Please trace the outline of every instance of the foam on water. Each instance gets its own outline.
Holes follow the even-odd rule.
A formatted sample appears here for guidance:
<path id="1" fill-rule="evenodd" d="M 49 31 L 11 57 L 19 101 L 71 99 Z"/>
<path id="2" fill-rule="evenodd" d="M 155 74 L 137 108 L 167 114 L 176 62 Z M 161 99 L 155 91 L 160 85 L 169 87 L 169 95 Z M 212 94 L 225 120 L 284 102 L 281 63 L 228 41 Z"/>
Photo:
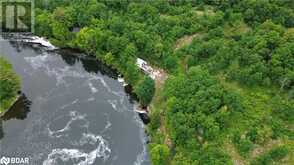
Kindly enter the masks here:
<path id="1" fill-rule="evenodd" d="M 58 60 L 59 56 L 54 56 L 44 53 L 38 56 L 32 57 L 25 57 L 25 60 L 32 66 L 34 70 L 41 70 L 50 76 L 55 77 L 57 82 L 57 86 L 61 85 L 65 85 L 69 83 L 67 78 L 78 78 L 82 79 L 89 88 L 94 95 L 98 90 L 95 83 L 99 82 L 103 85 L 108 92 L 118 97 L 118 99 L 111 99 L 107 100 L 114 110 L 118 112 L 129 111 L 134 111 L 134 110 L 127 108 L 124 103 L 125 101 L 125 93 L 121 91 L 119 92 L 112 90 L 110 86 L 106 82 L 104 78 L 94 73 L 85 72 L 84 70 L 80 70 L 79 67 L 68 66 L 58 67 L 50 67 L 50 63 L 53 63 Z M 82 165 L 86 164 L 89 165 L 94 163 L 96 158 L 99 157 L 106 159 L 110 156 L 111 151 L 106 142 L 100 135 L 96 135 L 91 133 L 86 129 L 81 138 L 76 142 L 79 146 L 88 145 L 95 146 L 97 143 L 97 147 L 91 151 L 84 151 L 74 148 L 57 148 L 52 150 L 48 157 L 44 162 L 43 165 L 55 164 L 59 160 L 66 162 L 74 160 L 80 160 L 78 164 Z M 70 132 L 72 123 L 78 120 L 85 120 L 88 125 L 90 123 L 85 119 L 86 115 L 82 115 L 75 111 L 70 112 L 70 119 L 64 127 L 64 128 L 57 130 L 51 130 L 49 126 L 48 127 L 49 136 L 53 138 L 58 138 L 66 136 Z M 142 151 L 138 154 L 135 162 L 133 163 L 136 165 L 140 165 L 146 160 L 147 150 L 145 143 L 144 125 L 140 120 L 136 114 L 134 120 L 136 124 L 138 124 L 141 129 L 140 135 L 142 140 L 143 147 Z M 63 109 L 71 105 L 75 104 L 80 100 L 75 100 L 70 103 L 62 106 Z M 111 123 L 108 120 L 105 128 L 102 133 L 106 131 L 111 127 Z M 118 78 L 118 82 L 125 84 L 124 79 L 122 78 Z M 86 101 L 94 101 L 96 97 L 89 97 Z M 78 62 L 76 65 L 80 65 Z M 85 127 L 89 127 L 86 124 Z"/>
<path id="2" fill-rule="evenodd" d="M 53 138 L 58 138 L 66 135 L 71 129 L 71 124 L 78 120 L 85 120 L 86 124 L 82 126 L 87 129 L 82 134 L 81 138 L 79 139 L 78 143 L 71 142 L 72 145 L 78 146 L 91 145 L 94 149 L 88 152 L 81 149 L 75 148 L 67 149 L 69 148 L 56 148 L 51 151 L 48 155 L 47 159 L 43 163 L 43 165 L 51 165 L 58 164 L 59 161 L 62 161 L 64 163 L 69 163 L 79 165 L 91 165 L 95 162 L 96 158 L 101 158 L 105 161 L 110 157 L 111 151 L 108 143 L 102 136 L 91 133 L 88 129 L 89 123 L 86 119 L 86 115 L 83 115 L 76 111 L 71 111 L 69 114 L 70 120 L 66 124 L 64 128 L 54 131 L 50 130 L 50 125 L 48 125 L 49 136 Z M 108 120 L 104 130 L 108 129 L 112 125 Z M 60 117 L 56 119 L 57 121 Z"/>
<path id="3" fill-rule="evenodd" d="M 65 109 L 65 108 L 75 104 L 78 103 L 79 99 L 75 99 L 75 100 L 69 103 L 62 106 L 61 107 L 60 109 Z"/>
<path id="4" fill-rule="evenodd" d="M 104 161 L 108 159 L 110 155 L 111 151 L 106 140 L 105 140 L 100 136 L 95 135 L 91 134 L 83 134 L 83 138 L 85 139 L 81 139 L 87 142 L 88 142 L 88 140 L 92 143 L 98 143 L 97 147 L 93 150 L 89 152 L 85 152 L 78 149 L 69 149 L 65 148 L 61 149 L 53 149 L 46 159 L 43 163 L 43 165 L 54 165 L 58 163 L 58 159 L 65 163 L 70 163 L 78 165 L 91 165 L 95 162 L 96 158 L 102 158 Z"/>
<path id="5" fill-rule="evenodd" d="M 93 101 L 96 99 L 93 97 L 91 97 L 87 99 L 88 102 Z"/>
<path id="6" fill-rule="evenodd" d="M 42 46 L 47 48 L 49 50 L 54 50 L 58 48 L 56 47 L 52 44 L 46 39 L 44 37 L 32 36 L 25 36 L 27 37 L 22 37 L 22 39 L 18 40 L 18 41 L 37 44 L 43 45 Z"/>
<path id="7" fill-rule="evenodd" d="M 110 105 L 111 105 L 113 109 L 119 112 L 122 110 L 118 108 L 117 104 L 118 104 L 117 100 L 107 100 Z"/>
<path id="8" fill-rule="evenodd" d="M 141 165 L 146 159 L 148 155 L 147 151 L 146 140 L 146 135 L 144 131 L 145 126 L 141 120 L 138 116 L 139 115 L 135 115 L 134 118 L 135 123 L 141 128 L 140 131 L 140 137 L 143 148 L 140 154 L 137 155 L 136 160 L 134 163 L 134 165 Z M 135 104 L 133 107 L 133 108 L 135 112 L 136 107 Z"/>
<path id="9" fill-rule="evenodd" d="M 125 82 L 123 78 L 119 77 L 118 80 L 118 82 L 123 83 Z"/>
<path id="10" fill-rule="evenodd" d="M 50 55 L 46 52 L 38 56 L 32 57 L 25 57 L 25 60 L 31 65 L 34 70 L 41 70 L 46 73 L 50 76 L 55 78 L 57 82 L 57 86 L 61 85 L 65 85 L 69 83 L 64 79 L 70 77 L 74 78 L 78 78 L 82 79 L 86 81 L 92 93 L 94 93 L 98 92 L 98 91 L 97 87 L 96 89 L 93 83 L 96 81 L 98 81 L 105 87 L 108 92 L 113 94 L 119 97 L 121 102 L 122 102 L 124 96 L 124 92 L 119 92 L 112 90 L 110 86 L 105 82 L 104 78 L 94 73 L 85 72 L 84 70 L 79 70 L 76 68 L 71 66 L 59 67 L 50 67 L 50 63 L 51 63 L 59 60 L 56 58 L 60 58 L 61 57 L 55 56 Z"/>
<path id="11" fill-rule="evenodd" d="M 128 85 L 123 78 L 123 76 L 122 78 L 120 74 L 117 80 L 119 80 L 117 81 L 123 84 L 123 86 L 127 86 Z"/>
<path id="12" fill-rule="evenodd" d="M 145 143 L 144 130 L 144 126 L 142 122 L 133 110 L 129 108 L 126 104 L 129 101 L 126 97 L 126 93 L 120 90 L 118 91 L 113 90 L 108 84 L 108 79 L 100 74 L 88 72 L 84 69 L 83 65 L 79 60 L 72 66 L 65 63 L 65 61 L 61 60 L 62 56 L 55 56 L 53 51 L 51 53 L 43 52 L 40 55 L 28 57 L 24 57 L 25 60 L 31 67 L 24 68 L 29 75 L 39 75 L 35 72 L 41 72 L 49 76 L 51 82 L 52 81 L 56 80 L 56 87 L 54 87 L 43 96 L 42 100 L 47 102 L 47 99 L 56 98 L 67 94 L 56 92 L 61 87 L 71 87 L 72 83 L 72 80 L 82 80 L 82 87 L 85 87 L 93 93 L 88 97 L 77 99 L 74 98 L 65 104 L 59 107 L 55 112 L 59 111 L 63 114 L 58 117 L 53 117 L 60 113 L 51 112 L 49 116 L 44 116 L 43 111 L 35 112 L 33 114 L 40 113 L 38 119 L 34 120 L 31 128 L 25 130 L 28 135 L 36 128 L 32 126 L 46 125 L 44 131 L 39 134 L 42 135 L 49 136 L 49 140 L 55 140 L 46 144 L 36 145 L 35 153 L 39 152 L 38 148 L 46 148 L 42 154 L 35 160 L 41 160 L 42 158 L 43 165 L 65 164 L 88 165 L 95 164 L 97 158 L 103 159 L 105 161 L 111 156 L 111 152 L 115 146 L 110 146 L 108 142 L 111 137 L 105 132 L 110 130 L 112 126 L 109 114 L 105 114 L 107 118 L 104 129 L 94 133 L 90 131 L 90 122 L 85 114 L 80 114 L 85 112 L 71 111 L 64 116 L 64 112 L 71 108 L 71 105 L 89 101 L 95 101 L 96 93 L 101 91 L 98 85 L 103 85 L 107 92 L 118 97 L 111 96 L 108 101 L 112 108 L 118 112 L 132 111 L 127 114 L 135 117 L 133 119 L 129 119 L 141 128 L 140 133 L 143 149 L 137 155 L 136 161 L 128 164 L 141 165 L 146 159 L 147 151 Z M 32 38 L 33 42 L 38 43 L 46 47 L 50 48 L 49 42 L 41 38 Z M 126 85 L 125 80 L 121 77 L 119 77 L 116 83 Z M 34 143 L 35 137 L 31 136 L 27 137 L 31 139 L 26 139 L 25 142 L 29 141 Z M 38 105 L 41 106 L 41 101 L 35 99 L 34 106 Z M 113 154 L 113 161 L 117 155 Z M 63 124 L 59 125 L 58 126 L 58 122 Z M 54 121 L 56 123 L 53 128 Z M 41 120 L 46 118 L 48 120 Z"/>
<path id="13" fill-rule="evenodd" d="M 107 124 L 104 129 L 103 132 L 107 131 L 108 130 L 109 130 L 112 125 L 112 123 L 108 120 L 107 119 Z"/>
<path id="14" fill-rule="evenodd" d="M 106 126 L 104 128 L 100 133 L 103 134 L 107 131 L 110 130 L 110 129 L 112 125 L 112 122 L 111 124 L 109 114 L 106 113 L 104 114 L 107 120 Z"/>
<path id="15" fill-rule="evenodd" d="M 97 93 L 98 91 L 98 89 L 94 87 L 92 83 L 91 84 L 90 80 L 88 84 L 90 88 L 92 93 Z"/>
<path id="16" fill-rule="evenodd" d="M 58 138 L 64 136 L 68 135 L 65 133 L 69 131 L 70 131 L 71 127 L 71 124 L 76 121 L 78 120 L 82 120 L 86 121 L 84 127 L 88 127 L 90 122 L 85 119 L 86 115 L 82 115 L 80 114 L 76 111 L 71 111 L 69 115 L 70 117 L 70 119 L 66 124 L 64 128 L 58 130 L 54 130 L 54 131 L 50 129 L 50 123 L 47 127 L 48 131 L 50 137 L 54 137 Z M 58 120 L 62 117 L 59 117 L 55 119 L 55 121 Z M 54 122 L 54 121 L 52 122 L 53 124 Z"/>
<path id="17" fill-rule="evenodd" d="M 32 57 L 25 57 L 24 59 L 32 64 L 32 67 L 36 70 L 44 67 L 43 63 L 44 64 L 46 62 L 50 61 L 51 59 L 49 54 L 48 53 L 44 53 L 44 54 L 38 56 Z"/>
<path id="18" fill-rule="evenodd" d="M 120 112 L 133 111 L 129 109 L 125 106 L 124 102 L 124 98 L 122 96 L 121 99 L 117 100 L 113 100 L 109 99 L 107 101 L 112 107 L 115 111 Z"/>

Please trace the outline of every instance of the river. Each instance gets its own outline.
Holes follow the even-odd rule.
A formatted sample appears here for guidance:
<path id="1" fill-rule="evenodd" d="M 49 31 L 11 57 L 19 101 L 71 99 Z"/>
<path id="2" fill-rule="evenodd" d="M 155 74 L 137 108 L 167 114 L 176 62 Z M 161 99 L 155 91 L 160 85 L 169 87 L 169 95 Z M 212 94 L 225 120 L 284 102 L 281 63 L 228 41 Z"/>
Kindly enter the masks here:
<path id="1" fill-rule="evenodd" d="M 21 78 L 22 82 L 22 91 L 26 97 L 24 103 L 14 114 L 0 120 L 0 157 L 4 156 L 9 157 L 29 157 L 29 164 L 36 165 L 75 165 L 126 165 L 139 164 L 146 165 L 150 164 L 148 157 L 146 145 L 146 138 L 144 132 L 144 125 L 137 114 L 134 110 L 135 102 L 125 91 L 122 83 L 118 81 L 117 75 L 114 71 L 93 59 L 76 52 L 66 50 L 52 51 L 47 50 L 39 45 L 20 42 L 5 40 L 0 37 L 0 54 L 8 59 L 12 64 L 15 70 Z"/>

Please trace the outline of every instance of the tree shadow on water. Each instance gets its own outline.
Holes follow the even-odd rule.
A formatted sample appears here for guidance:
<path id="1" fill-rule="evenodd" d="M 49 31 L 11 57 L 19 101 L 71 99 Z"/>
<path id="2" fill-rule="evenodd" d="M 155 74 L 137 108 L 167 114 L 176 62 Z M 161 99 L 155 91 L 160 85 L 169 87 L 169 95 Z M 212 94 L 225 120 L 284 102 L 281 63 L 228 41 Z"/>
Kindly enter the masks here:
<path id="1" fill-rule="evenodd" d="M 59 51 L 58 49 L 58 54 L 60 54 L 62 58 L 68 65 L 72 66 L 79 62 L 83 65 L 83 67 L 87 72 L 92 73 L 99 73 L 103 75 L 106 75 L 110 77 L 115 79 L 118 77 L 118 73 L 117 70 L 114 69 L 109 66 L 106 65 L 100 61 L 95 58 L 94 56 L 86 55 L 80 51 L 75 49 L 60 49 Z"/>
<path id="2" fill-rule="evenodd" d="M 21 95 L 19 98 L 6 113 L 2 116 L 1 115 L 0 122 L 0 139 L 2 139 L 4 137 L 3 124 L 6 121 L 13 119 L 22 120 L 26 119 L 28 114 L 30 111 L 30 107 L 32 102 L 23 94 L 21 94 Z"/>

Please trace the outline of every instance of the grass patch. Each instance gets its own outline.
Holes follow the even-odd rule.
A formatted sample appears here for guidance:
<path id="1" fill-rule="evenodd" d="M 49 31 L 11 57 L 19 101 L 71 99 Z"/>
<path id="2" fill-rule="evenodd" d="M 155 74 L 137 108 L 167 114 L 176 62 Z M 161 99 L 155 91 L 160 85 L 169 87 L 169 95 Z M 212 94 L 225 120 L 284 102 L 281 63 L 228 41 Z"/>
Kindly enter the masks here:
<path id="1" fill-rule="evenodd" d="M 13 72 L 13 70 L 12 66 L 7 60 L 0 56 L 0 113 L 8 109 L 13 103 L 15 101 L 18 94 L 17 94 L 20 89 L 20 80 L 18 76 Z"/>

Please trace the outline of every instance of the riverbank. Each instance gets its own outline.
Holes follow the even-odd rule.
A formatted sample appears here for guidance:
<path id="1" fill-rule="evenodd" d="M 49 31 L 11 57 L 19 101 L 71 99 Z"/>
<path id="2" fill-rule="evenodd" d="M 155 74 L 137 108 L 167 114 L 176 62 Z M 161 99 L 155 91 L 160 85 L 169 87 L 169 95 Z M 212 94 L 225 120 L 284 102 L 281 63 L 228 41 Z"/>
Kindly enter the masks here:
<path id="1" fill-rule="evenodd" d="M 157 118 L 152 119 L 152 113 L 151 111 L 155 109 L 156 106 L 161 107 L 162 106 L 157 106 L 158 102 L 157 102 L 161 96 L 160 92 L 161 92 L 165 81 L 168 77 L 168 75 L 164 70 L 154 66 L 149 65 L 147 62 L 142 59 L 137 58 L 136 63 L 139 72 L 136 72 L 141 76 L 139 76 L 141 80 L 138 80 L 134 82 L 122 75 L 125 73 L 123 72 L 117 63 L 109 63 L 106 59 L 95 58 L 99 61 L 109 66 L 117 72 L 122 74 L 117 76 L 118 81 L 122 83 L 125 88 L 125 91 L 132 97 L 138 101 L 139 105 L 135 107 L 135 110 L 145 125 L 149 124 L 152 120 L 157 120 Z M 151 102 L 147 104 L 149 105 L 143 105 L 137 95 L 135 91 L 137 86 L 142 80 L 146 76 L 151 78 L 154 82 L 155 95 L 154 98 L 152 93 Z M 77 49 L 75 48 L 64 48 L 60 49 L 56 46 L 53 47 L 55 47 L 54 51 L 59 50 L 57 51 L 61 51 L 65 49 Z M 46 43 L 45 45 L 40 43 L 34 42 L 30 42 L 28 43 L 37 44 L 46 47 Z M 44 38 L 40 37 L 48 42 L 50 42 Z M 149 125 L 148 128 L 146 125 L 145 129 L 148 130 Z M 146 132 L 148 135 L 148 131 Z M 141 63 L 137 62 L 140 61 Z M 72 52 L 71 55 L 73 55 Z M 50 45 L 49 48 L 51 47 Z"/>
<path id="2" fill-rule="evenodd" d="M 13 104 L 17 100 L 19 96 L 20 86 L 20 79 L 16 73 L 14 71 L 12 66 L 4 57 L 0 56 L 0 112 L 1 114 L 6 112 Z"/>
<path id="3" fill-rule="evenodd" d="M 22 90 L 31 102 L 30 111 L 27 115 L 23 114 L 16 118 L 11 116 L 7 120 L 3 119 L 2 131 L 0 127 L 0 155 L 12 155 L 16 150 L 22 153 L 27 153 L 25 156 L 30 158 L 30 164 L 41 164 L 48 163 L 52 165 L 61 163 L 66 164 L 132 164 L 150 165 L 147 150 L 146 140 L 144 130 L 144 126 L 134 109 L 135 100 L 131 99 L 128 94 L 124 92 L 123 83 L 119 82 L 117 78 L 118 73 L 113 73 L 112 69 L 101 63 L 97 63 L 94 57 L 84 55 L 82 52 L 80 56 L 71 56 L 72 52 L 50 51 L 38 44 L 34 44 L 4 40 L 2 43 L 0 51 L 9 61 L 22 78 Z M 128 152 L 125 152 L 125 148 L 128 148 Z M 6 118 L 11 114 L 7 113 Z"/>
<path id="4" fill-rule="evenodd" d="M 127 82 L 124 77 L 122 72 L 118 69 L 120 68 L 108 63 L 103 62 L 103 59 L 97 59 L 96 57 L 97 62 L 101 63 L 102 61 L 103 65 L 105 65 L 109 66 L 116 73 L 117 73 L 115 77 L 118 81 L 122 83 L 124 87 L 126 92 L 134 99 L 137 100 L 140 105 L 135 107 L 135 111 L 137 112 L 144 123 L 147 124 L 150 122 L 150 114 L 149 109 L 151 109 L 148 105 L 144 105 L 140 103 L 140 100 L 137 95 L 135 91 L 135 86 L 132 82 Z M 156 90 L 161 87 L 161 86 L 167 77 L 167 76 L 166 72 L 162 69 L 161 69 L 151 66 L 145 61 L 137 57 L 137 61 L 136 65 L 140 71 L 141 80 L 145 76 L 150 77 L 155 83 L 155 88 Z M 37 44 L 41 46 L 46 48 L 46 50 L 64 52 L 61 54 L 68 55 L 72 55 L 76 56 L 78 53 L 79 57 L 80 55 L 83 51 L 79 49 L 67 47 L 68 48 L 60 48 L 50 43 L 50 41 L 43 37 L 34 36 L 26 35 L 24 39 L 17 40 L 17 41 L 30 43 L 33 44 Z M 93 56 L 88 56 L 86 57 L 90 58 Z"/>
<path id="5" fill-rule="evenodd" d="M 0 114 L 0 119 L 4 120 L 4 121 L 12 119 L 18 119 L 22 120 L 26 118 L 28 113 L 30 112 L 30 109 L 31 101 L 26 97 L 24 93 L 22 93 L 18 92 L 20 93 L 17 97 L 15 101 L 8 109 Z"/>
<path id="6" fill-rule="evenodd" d="M 275 140 L 293 139 L 293 121 L 291 117 L 293 113 L 293 65 L 288 63 L 293 57 L 291 51 L 293 47 L 292 26 L 293 11 L 289 2 L 280 3 L 264 1 L 260 2 L 236 1 L 230 3 L 224 2 L 216 3 L 209 1 L 189 2 L 162 1 L 158 2 L 138 2 L 115 3 L 103 2 L 83 3 L 69 2 L 46 5 L 39 4 L 40 11 L 36 19 L 37 24 L 36 29 L 41 36 L 46 36 L 62 46 L 78 48 L 116 68 L 124 75 L 126 81 L 134 86 L 135 92 L 149 98 L 139 97 L 144 110 L 147 104 L 151 110 L 145 110 L 139 112 L 149 111 L 151 122 L 147 127 L 151 140 L 149 149 L 153 165 L 176 164 L 243 164 L 258 164 L 253 162 L 258 161 L 272 163 L 280 162 L 287 154 L 284 149 L 276 151 L 275 148 L 269 147 L 265 143 Z M 145 68 L 143 72 L 151 73 L 146 62 L 151 66 L 158 66 L 170 74 L 168 81 L 160 80 L 154 82 L 155 90 L 149 87 L 151 80 L 145 80 L 145 76 L 136 65 L 140 57 L 139 64 Z M 255 152 L 260 148 L 270 149 L 269 154 Z M 149 91 L 156 91 L 150 103 Z M 270 160 L 273 153 L 281 156 L 274 156 L 276 160 Z M 261 6 L 265 6 L 266 10 L 258 10 Z M 274 15 L 276 8 L 282 9 Z M 290 153 L 286 158 L 294 157 Z M 280 88 L 280 90 L 271 90 L 275 88 Z M 281 144 L 289 146 L 287 142 Z M 239 162 L 240 158 L 245 160 Z M 142 82 L 146 83 L 141 87 Z"/>
<path id="7" fill-rule="evenodd" d="M 12 102 L 8 109 L 4 110 L 5 111 L 0 112 L 0 117 L 1 119 L 4 115 L 5 117 L 5 114 L 9 112 L 12 108 L 13 106 L 17 104 L 22 96 L 23 95 L 19 95 L 15 97 L 17 98 L 13 99 L 15 100 L 13 101 Z"/>

